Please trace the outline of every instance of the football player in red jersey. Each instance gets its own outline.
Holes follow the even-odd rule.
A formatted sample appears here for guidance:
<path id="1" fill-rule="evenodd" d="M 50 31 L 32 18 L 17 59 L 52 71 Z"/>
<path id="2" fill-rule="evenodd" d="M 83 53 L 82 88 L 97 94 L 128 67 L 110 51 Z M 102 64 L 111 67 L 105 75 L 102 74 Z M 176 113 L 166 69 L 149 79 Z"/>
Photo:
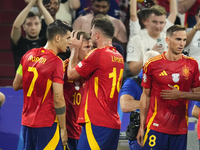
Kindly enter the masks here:
<path id="1" fill-rule="evenodd" d="M 83 96 L 84 90 L 84 82 L 85 82 L 83 78 L 80 79 L 75 81 L 72 81 L 68 79 L 67 72 L 68 65 L 70 60 L 66 58 L 65 63 L 65 67 L 64 86 L 64 96 L 66 104 L 66 124 L 68 136 L 67 146 L 68 150 L 75 150 L 77 149 L 78 141 L 80 137 L 81 131 L 81 126 L 77 123 L 79 111 L 81 104 L 81 100 Z M 83 36 L 83 40 L 81 44 L 80 50 L 78 54 L 78 60 L 79 62 L 83 60 L 88 52 L 90 52 L 92 48 L 92 43 L 90 35 L 83 31 L 78 31 L 77 38 L 78 39 L 80 39 L 81 34 Z"/>
<path id="2" fill-rule="evenodd" d="M 122 56 L 112 45 L 112 39 L 114 35 L 114 27 L 111 21 L 106 18 L 100 18 L 94 20 L 93 26 L 91 32 L 91 36 L 92 42 L 97 48 L 92 51 L 80 62 L 78 62 L 78 54 L 80 50 L 80 46 L 82 42 L 82 36 L 79 41 L 76 38 L 76 34 L 71 37 L 72 43 L 70 60 L 68 68 L 68 78 L 72 80 L 76 80 L 82 77 L 86 80 L 84 94 L 82 99 L 81 106 L 79 113 L 78 122 L 83 125 L 82 132 L 80 137 L 78 146 L 78 150 L 88 150 L 93 149 L 98 150 L 103 149 L 116 150 L 118 145 L 119 135 L 121 124 L 117 111 L 118 95 L 120 89 L 124 66 L 124 61 Z"/>
<path id="3" fill-rule="evenodd" d="M 48 41 L 44 48 L 43 47 L 30 50 L 22 57 L 21 62 L 19 66 L 14 80 L 13 85 L 14 90 L 18 90 L 23 88 L 24 98 L 23 110 L 22 115 L 22 131 L 24 144 L 23 149 L 35 150 L 56 149 L 63 150 L 63 146 L 65 146 L 68 138 L 67 134 L 66 125 L 66 120 L 65 116 L 66 108 L 63 92 L 63 86 L 64 66 L 62 60 L 56 55 L 60 52 L 65 52 L 69 45 L 69 41 L 72 28 L 68 25 L 59 20 L 56 20 L 47 27 L 47 37 Z"/>
<path id="4" fill-rule="evenodd" d="M 166 100 L 162 98 L 160 94 L 163 89 L 166 90 L 170 89 L 168 86 L 168 84 L 172 85 L 177 88 L 181 91 L 189 92 L 191 88 L 192 90 L 200 86 L 198 66 L 197 62 L 193 58 L 182 55 L 182 52 L 186 43 L 186 34 L 185 27 L 177 25 L 174 25 L 167 29 L 167 34 L 166 41 L 168 45 L 168 51 L 162 54 L 150 59 L 145 63 L 144 67 L 143 82 L 142 80 L 143 91 L 140 102 L 140 117 L 140 127 L 137 138 L 139 144 L 145 147 L 142 149 L 148 149 L 160 150 L 167 149 L 186 150 L 187 145 L 188 115 L 188 100 L 176 99 L 178 100 Z"/>

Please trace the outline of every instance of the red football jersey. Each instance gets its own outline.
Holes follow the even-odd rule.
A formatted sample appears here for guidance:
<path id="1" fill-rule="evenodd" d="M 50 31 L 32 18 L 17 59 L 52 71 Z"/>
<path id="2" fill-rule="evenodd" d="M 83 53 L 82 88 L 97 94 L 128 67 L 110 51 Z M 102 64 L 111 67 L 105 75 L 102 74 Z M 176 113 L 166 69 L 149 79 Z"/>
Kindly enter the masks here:
<path id="1" fill-rule="evenodd" d="M 43 48 L 34 49 L 30 50 L 22 57 L 21 62 L 23 74 L 23 88 L 24 100 L 22 116 L 22 125 L 30 127 L 50 127 L 55 122 L 56 116 L 54 105 L 54 97 L 53 93 L 52 84 L 54 82 L 58 83 L 63 84 L 64 68 L 62 60 L 51 50 L 47 50 Z"/>
<path id="2" fill-rule="evenodd" d="M 66 70 L 64 78 L 64 94 L 66 105 L 66 124 L 68 135 L 68 137 L 75 139 L 79 139 L 81 132 L 81 126 L 77 123 L 80 106 L 82 97 L 83 97 L 84 89 L 83 87 L 84 79 L 76 81 L 72 81 L 68 80 L 67 71 L 69 60 L 68 58 L 66 61 L 65 59 L 65 70 Z"/>
<path id="3" fill-rule="evenodd" d="M 117 112 L 118 94 L 121 86 L 121 82 L 123 74 L 124 66 L 124 62 L 123 58 L 119 52 L 113 47 L 108 46 L 100 49 L 96 49 L 90 52 L 83 61 L 80 62 L 75 68 L 80 75 L 86 79 L 85 85 L 84 96 L 82 100 L 81 107 L 79 114 L 78 122 L 83 123 L 91 121 L 94 125 L 117 129 L 120 129 L 121 125 L 119 116 Z"/>
<path id="4" fill-rule="evenodd" d="M 186 134 L 188 129 L 188 100 L 181 99 L 173 100 L 165 100 L 160 96 L 161 90 L 169 90 L 171 89 L 168 84 L 172 85 L 177 88 L 181 91 L 189 92 L 191 88 L 200 87 L 198 66 L 197 62 L 193 58 L 182 55 L 180 60 L 176 61 L 171 61 L 167 60 L 163 52 L 163 54 L 150 59 L 146 63 L 144 67 L 144 71 L 142 85 L 144 88 L 151 89 L 150 105 L 146 120 L 146 127 L 159 132 L 170 134 Z"/>

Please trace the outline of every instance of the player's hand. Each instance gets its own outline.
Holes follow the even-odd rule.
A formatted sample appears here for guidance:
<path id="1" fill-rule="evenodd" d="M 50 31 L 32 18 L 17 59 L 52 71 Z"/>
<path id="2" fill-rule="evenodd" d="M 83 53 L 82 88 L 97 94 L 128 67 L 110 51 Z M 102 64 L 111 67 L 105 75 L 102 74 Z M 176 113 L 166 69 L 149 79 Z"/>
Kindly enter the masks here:
<path id="1" fill-rule="evenodd" d="M 143 141 L 144 133 L 144 129 L 140 127 L 137 135 L 137 141 L 140 146 L 143 147 Z"/>
<path id="2" fill-rule="evenodd" d="M 75 32 L 74 30 L 71 34 L 70 42 L 69 47 L 72 52 L 72 50 L 79 51 L 80 47 L 81 47 L 82 43 L 83 36 L 81 34 L 79 41 L 77 38 L 78 31 Z"/>
<path id="3" fill-rule="evenodd" d="M 68 140 L 68 138 L 67 129 L 65 128 L 66 129 L 61 129 L 61 135 L 62 145 L 65 146 L 66 146 L 66 144 Z"/>
<path id="4" fill-rule="evenodd" d="M 162 98 L 165 99 L 169 99 L 174 100 L 172 99 L 177 99 L 181 98 L 181 92 L 175 87 L 171 85 L 167 85 L 173 90 L 162 90 L 161 95 Z"/>
<path id="5" fill-rule="evenodd" d="M 164 49 L 162 45 L 158 45 L 156 44 L 152 49 L 152 50 L 157 51 L 161 54 L 162 53 L 164 52 Z"/>

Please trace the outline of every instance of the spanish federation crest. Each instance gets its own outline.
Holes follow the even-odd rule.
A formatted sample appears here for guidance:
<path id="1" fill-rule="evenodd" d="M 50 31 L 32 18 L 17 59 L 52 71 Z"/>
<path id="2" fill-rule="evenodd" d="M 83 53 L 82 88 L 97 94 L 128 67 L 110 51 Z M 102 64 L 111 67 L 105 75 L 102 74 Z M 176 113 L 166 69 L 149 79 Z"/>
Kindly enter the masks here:
<path id="1" fill-rule="evenodd" d="M 185 78 L 187 80 L 189 76 L 189 67 L 186 67 L 186 64 L 183 68 L 182 66 L 183 75 Z"/>
<path id="2" fill-rule="evenodd" d="M 179 82 L 180 78 L 180 74 L 178 73 L 173 73 L 172 75 L 172 79 L 175 83 Z"/>

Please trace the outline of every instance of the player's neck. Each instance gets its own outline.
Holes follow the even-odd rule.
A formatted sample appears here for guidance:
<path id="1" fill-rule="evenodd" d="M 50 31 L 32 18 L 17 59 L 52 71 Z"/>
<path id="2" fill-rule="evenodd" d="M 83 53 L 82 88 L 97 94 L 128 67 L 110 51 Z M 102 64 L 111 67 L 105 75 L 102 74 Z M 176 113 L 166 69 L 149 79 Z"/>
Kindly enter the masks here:
<path id="1" fill-rule="evenodd" d="M 110 39 L 104 39 L 100 41 L 97 43 L 97 48 L 102 48 L 108 46 L 112 46 L 112 40 Z"/>
<path id="2" fill-rule="evenodd" d="M 170 53 L 168 49 L 168 52 L 165 53 L 165 56 L 167 60 L 174 61 L 179 61 L 177 60 L 181 59 L 181 54 L 173 54 L 171 51 Z"/>
<path id="3" fill-rule="evenodd" d="M 48 41 L 44 47 L 45 49 L 52 50 L 54 51 L 56 55 L 58 54 L 58 50 L 56 46 L 51 42 Z"/>

